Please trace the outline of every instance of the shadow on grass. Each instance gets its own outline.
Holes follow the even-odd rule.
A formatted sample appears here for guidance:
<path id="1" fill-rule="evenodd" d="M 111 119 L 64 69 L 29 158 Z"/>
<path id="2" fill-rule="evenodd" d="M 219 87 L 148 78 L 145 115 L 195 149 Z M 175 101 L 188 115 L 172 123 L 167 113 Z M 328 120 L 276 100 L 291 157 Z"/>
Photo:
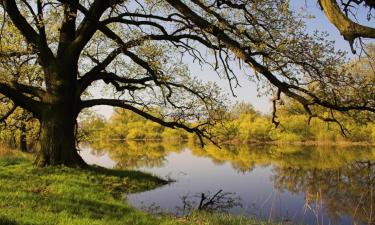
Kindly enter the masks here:
<path id="1" fill-rule="evenodd" d="M 30 209 L 33 208 L 40 210 L 47 214 L 51 214 L 56 215 L 62 212 L 67 213 L 70 217 L 94 219 L 94 220 L 106 218 L 116 219 L 120 219 L 127 215 L 136 211 L 125 204 L 111 202 L 101 201 L 77 196 L 75 197 L 70 196 L 68 197 L 62 195 L 56 194 L 48 194 L 48 197 L 43 198 L 36 195 L 32 196 L 14 196 L 14 201 L 25 203 L 29 203 Z M 0 224 L 3 225 L 4 224 L 0 217 Z M 15 225 L 16 223 L 10 219 L 9 222 L 14 222 Z M 3 221 L 7 222 L 6 217 Z"/>
<path id="2" fill-rule="evenodd" d="M 97 166 L 90 166 L 87 168 L 83 170 L 85 170 L 90 172 L 94 172 L 96 174 L 101 175 L 112 176 L 122 178 L 128 178 L 133 180 L 142 182 L 143 181 L 148 181 L 160 184 L 161 185 L 167 184 L 171 181 L 167 181 L 158 177 L 154 176 L 153 175 L 138 171 L 125 170 L 113 169 L 109 169 Z"/>
<path id="3" fill-rule="evenodd" d="M 13 220 L 3 217 L 0 216 L 0 224 L 3 225 L 18 225 L 18 223 L 17 223 Z"/>
<path id="4" fill-rule="evenodd" d="M 139 215 L 135 209 L 123 202 L 123 193 L 132 193 L 152 189 L 168 183 L 169 182 L 159 178 L 139 171 L 108 169 L 97 166 L 90 166 L 84 169 L 77 169 L 61 166 L 49 166 L 42 168 L 33 166 L 31 158 L 12 156 L 0 158 L 0 209 L 0 225 L 27 224 L 48 224 L 48 221 L 68 219 L 70 221 L 88 221 L 84 224 L 101 221 L 105 224 L 115 221 L 122 221 L 129 216 L 138 218 L 138 215 L 146 221 L 151 220 L 146 215 Z"/>
<path id="5" fill-rule="evenodd" d="M 23 163 L 30 163 L 30 159 L 17 155 L 13 155 L 9 154 L 10 155 L 6 155 L 0 156 L 1 160 L 0 161 L 0 166 L 4 166 L 2 167 L 16 165 Z"/>

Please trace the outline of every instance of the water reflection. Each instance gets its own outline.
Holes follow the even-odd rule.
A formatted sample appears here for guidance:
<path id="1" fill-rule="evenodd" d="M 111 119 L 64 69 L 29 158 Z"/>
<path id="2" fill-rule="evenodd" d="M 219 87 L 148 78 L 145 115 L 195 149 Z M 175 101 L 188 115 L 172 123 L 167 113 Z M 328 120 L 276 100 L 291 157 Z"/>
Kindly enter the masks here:
<path id="1" fill-rule="evenodd" d="M 179 215 L 185 216 L 189 214 L 193 211 L 196 210 L 210 212 L 216 212 L 227 213 L 233 208 L 238 207 L 242 207 L 241 200 L 240 196 L 239 196 L 234 193 L 229 192 L 225 192 L 222 190 L 220 190 L 215 193 L 208 192 L 206 193 L 197 193 L 193 195 L 186 195 L 181 197 L 182 207 L 177 206 L 176 209 Z"/>
<path id="2" fill-rule="evenodd" d="M 177 153 L 182 151 L 182 145 L 179 143 L 154 142 L 136 141 L 138 142 L 132 141 L 119 142 L 117 141 L 110 141 L 106 142 L 95 143 L 93 146 L 93 150 L 96 155 L 108 154 L 112 160 L 116 162 L 116 168 L 139 168 L 144 167 L 148 168 L 159 167 L 163 166 L 165 162 L 165 157 L 169 154 L 173 152 Z"/>
<path id="3" fill-rule="evenodd" d="M 338 224 L 342 216 L 352 216 L 358 222 L 365 224 L 375 224 L 374 211 L 375 201 L 374 194 L 374 185 L 375 163 L 371 161 L 359 161 L 351 162 L 339 168 L 325 168 L 321 169 L 308 167 L 303 168 L 299 167 L 276 167 L 273 178 L 276 189 L 288 191 L 294 193 L 304 192 L 306 196 L 306 207 L 312 210 L 318 221 L 321 211 L 319 208 L 319 203 L 323 204 L 326 211 L 330 218 Z"/>
<path id="4" fill-rule="evenodd" d="M 375 159 L 375 149 L 370 147 L 335 147 L 267 146 L 226 146 L 221 149 L 214 146 L 208 146 L 203 149 L 191 143 L 169 143 L 127 142 L 123 143 L 109 142 L 103 142 L 95 145 L 96 154 L 107 153 L 111 159 L 116 162 L 117 167 L 141 169 L 162 176 L 170 176 L 177 179 L 177 183 L 151 191 L 128 197 L 129 201 L 137 206 L 154 203 L 162 208 L 174 212 L 177 207 L 183 207 L 181 198 L 192 193 L 201 193 L 205 191 L 220 190 L 237 194 L 242 200 L 242 207 L 234 205 L 230 213 L 244 213 L 258 216 L 268 219 L 282 220 L 287 219 L 298 223 L 317 224 L 375 224 L 375 199 L 374 195 Z"/>

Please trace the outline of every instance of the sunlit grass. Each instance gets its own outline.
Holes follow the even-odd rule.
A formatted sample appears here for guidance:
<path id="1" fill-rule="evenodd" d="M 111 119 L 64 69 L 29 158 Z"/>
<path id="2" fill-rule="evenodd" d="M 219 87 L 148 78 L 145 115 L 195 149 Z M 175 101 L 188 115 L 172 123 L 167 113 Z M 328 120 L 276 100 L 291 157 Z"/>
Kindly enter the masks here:
<path id="1" fill-rule="evenodd" d="M 18 154 L 7 154 L 0 159 L 0 224 L 121 224 L 160 224 L 165 222 L 165 219 L 159 219 L 148 215 L 132 208 L 123 201 L 121 193 L 127 192 L 129 193 L 151 189 L 165 183 L 165 181 L 144 173 L 132 171 L 123 171 L 109 170 L 101 168 L 94 168 L 87 170 L 78 170 L 65 167 L 57 167 L 37 168 L 32 165 L 31 157 Z"/>
<path id="2" fill-rule="evenodd" d="M 259 220 L 254 219 L 254 218 L 243 216 L 234 216 L 229 214 L 215 213 L 196 212 L 194 213 L 193 213 L 189 216 L 185 218 L 180 218 L 181 221 L 189 224 L 210 225 L 272 225 L 290 225 L 293 223 L 285 222 L 273 223 L 265 221 Z"/>

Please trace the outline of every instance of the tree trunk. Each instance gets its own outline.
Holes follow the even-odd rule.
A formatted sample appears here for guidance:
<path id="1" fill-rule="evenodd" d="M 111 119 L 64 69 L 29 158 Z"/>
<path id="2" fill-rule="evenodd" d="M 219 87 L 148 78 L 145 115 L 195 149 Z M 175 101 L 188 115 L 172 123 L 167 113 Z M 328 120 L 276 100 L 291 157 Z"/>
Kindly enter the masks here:
<path id="1" fill-rule="evenodd" d="M 71 167 L 85 167 L 86 164 L 78 153 L 75 144 L 75 127 L 76 121 L 75 117 L 71 116 L 73 112 L 68 112 L 59 107 L 55 109 L 53 106 L 45 116 L 41 118 L 41 135 L 40 140 L 41 144 L 41 148 L 38 153 L 36 163 L 38 166 L 55 165 L 65 165 Z"/>
<path id="2" fill-rule="evenodd" d="M 40 134 L 40 149 L 37 155 L 36 163 L 38 166 L 55 165 L 63 165 L 71 167 L 85 167 L 87 165 L 78 153 L 76 146 L 76 129 L 77 117 L 79 112 L 80 94 L 77 89 L 76 79 L 78 75 L 78 59 L 73 58 L 67 53 L 56 60 L 56 62 L 45 68 L 46 78 L 46 86 L 47 94 L 43 98 L 44 107 L 43 111 L 39 117 L 41 133 Z"/>
<path id="3" fill-rule="evenodd" d="M 27 152 L 28 149 L 27 146 L 26 127 L 26 122 L 23 120 L 25 119 L 24 117 L 22 122 L 21 120 L 20 133 L 20 147 L 21 151 L 26 152 Z"/>

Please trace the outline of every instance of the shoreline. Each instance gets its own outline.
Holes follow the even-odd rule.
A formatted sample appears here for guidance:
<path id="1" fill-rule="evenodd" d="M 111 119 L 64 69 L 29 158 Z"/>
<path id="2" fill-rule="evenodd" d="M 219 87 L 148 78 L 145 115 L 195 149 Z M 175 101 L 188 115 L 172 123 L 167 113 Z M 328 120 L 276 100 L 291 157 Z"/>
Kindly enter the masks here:
<path id="1" fill-rule="evenodd" d="M 280 146 L 284 145 L 303 146 L 354 146 L 362 146 L 375 147 L 375 143 L 363 142 L 337 141 L 339 142 L 326 141 L 328 142 L 316 141 L 262 141 L 250 140 L 245 142 L 241 141 L 231 140 L 233 141 L 228 141 L 220 142 L 220 144 L 225 145 L 241 145 L 245 144 L 250 145 L 276 145 Z"/>

